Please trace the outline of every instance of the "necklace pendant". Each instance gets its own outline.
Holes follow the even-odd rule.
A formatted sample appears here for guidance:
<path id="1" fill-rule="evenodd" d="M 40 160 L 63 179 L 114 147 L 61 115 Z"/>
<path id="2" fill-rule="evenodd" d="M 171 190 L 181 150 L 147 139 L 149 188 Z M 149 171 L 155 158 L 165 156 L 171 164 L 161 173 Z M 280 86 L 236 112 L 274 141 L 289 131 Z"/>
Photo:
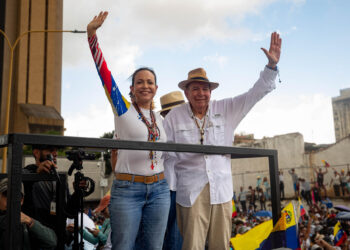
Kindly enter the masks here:
<path id="1" fill-rule="evenodd" d="M 154 170 L 154 167 L 153 160 L 151 164 L 151 169 Z"/>
<path id="2" fill-rule="evenodd" d="M 200 136 L 201 136 L 200 141 L 201 145 L 203 145 L 204 139 L 204 131 L 201 131 Z"/>

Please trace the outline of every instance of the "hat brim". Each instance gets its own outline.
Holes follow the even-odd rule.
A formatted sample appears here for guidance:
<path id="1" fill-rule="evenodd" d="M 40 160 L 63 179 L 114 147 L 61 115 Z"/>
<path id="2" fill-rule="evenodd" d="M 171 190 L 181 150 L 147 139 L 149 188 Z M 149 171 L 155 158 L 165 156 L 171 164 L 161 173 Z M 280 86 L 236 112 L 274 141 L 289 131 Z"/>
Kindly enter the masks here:
<path id="1" fill-rule="evenodd" d="M 209 84 L 210 90 L 212 90 L 216 89 L 219 85 L 219 83 L 214 82 L 204 81 L 196 79 L 189 79 L 191 80 L 187 80 L 181 81 L 178 85 L 178 87 L 183 90 L 185 90 L 188 84 L 194 82 L 206 83 Z"/>
<path id="2" fill-rule="evenodd" d="M 181 105 L 185 103 L 184 101 L 183 103 L 177 104 L 163 109 L 159 111 L 160 113 L 168 110 L 172 110 L 171 109 Z"/>

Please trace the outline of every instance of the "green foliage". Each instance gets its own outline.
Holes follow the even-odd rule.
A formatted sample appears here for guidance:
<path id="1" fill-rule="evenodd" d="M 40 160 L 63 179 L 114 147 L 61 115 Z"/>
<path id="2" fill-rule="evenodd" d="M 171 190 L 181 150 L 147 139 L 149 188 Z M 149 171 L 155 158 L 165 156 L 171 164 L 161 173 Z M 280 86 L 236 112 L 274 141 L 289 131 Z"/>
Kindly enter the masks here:
<path id="1" fill-rule="evenodd" d="M 112 139 L 114 134 L 114 130 L 110 132 L 106 132 L 99 138 L 107 138 Z"/>

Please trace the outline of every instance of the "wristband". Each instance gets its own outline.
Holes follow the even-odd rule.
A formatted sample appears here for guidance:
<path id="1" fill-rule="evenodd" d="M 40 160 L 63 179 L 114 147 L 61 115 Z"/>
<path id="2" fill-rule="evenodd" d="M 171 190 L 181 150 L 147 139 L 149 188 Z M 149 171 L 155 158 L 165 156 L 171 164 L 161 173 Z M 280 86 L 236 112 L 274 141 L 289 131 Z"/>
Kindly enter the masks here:
<path id="1" fill-rule="evenodd" d="M 272 70 L 277 71 L 278 69 L 277 64 L 275 68 L 269 67 L 271 66 L 266 65 L 267 68 Z"/>

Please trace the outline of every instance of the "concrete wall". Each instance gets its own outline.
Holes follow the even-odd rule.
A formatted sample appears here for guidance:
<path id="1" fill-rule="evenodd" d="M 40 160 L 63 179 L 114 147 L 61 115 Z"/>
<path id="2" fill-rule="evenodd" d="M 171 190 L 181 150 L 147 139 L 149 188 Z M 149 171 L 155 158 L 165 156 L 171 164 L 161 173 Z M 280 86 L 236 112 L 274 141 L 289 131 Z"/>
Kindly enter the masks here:
<path id="1" fill-rule="evenodd" d="M 327 161 L 331 166 L 328 170 L 329 174 L 325 175 L 325 183 L 329 184 L 333 175 L 333 168 L 335 168 L 339 173 L 343 168 L 346 172 L 349 166 L 350 162 L 350 136 L 345 138 L 325 149 L 315 152 L 305 154 L 306 159 L 308 159 L 308 166 L 314 166 L 317 170 L 317 167 L 322 167 L 322 170 L 325 171 L 323 160 Z"/>
<path id="2" fill-rule="evenodd" d="M 274 149 L 278 150 L 278 159 L 279 169 L 283 170 L 284 174 L 285 192 L 287 196 L 293 196 L 293 190 L 291 176 L 286 172 L 292 168 L 296 168 L 296 173 L 300 176 L 309 177 L 310 173 L 309 169 L 305 167 L 304 156 L 304 143 L 303 136 L 299 133 L 290 133 L 292 134 L 281 135 L 270 138 L 265 138 L 256 141 L 253 145 L 248 145 L 251 147 L 267 149 Z M 239 191 L 239 187 L 243 185 L 246 190 L 250 186 L 256 187 L 257 175 L 262 178 L 266 176 L 269 180 L 268 163 L 268 158 L 249 158 L 247 159 L 236 159 L 232 160 L 232 169 L 234 185 L 234 189 L 236 193 Z M 235 145 L 239 147 L 244 145 Z"/>

